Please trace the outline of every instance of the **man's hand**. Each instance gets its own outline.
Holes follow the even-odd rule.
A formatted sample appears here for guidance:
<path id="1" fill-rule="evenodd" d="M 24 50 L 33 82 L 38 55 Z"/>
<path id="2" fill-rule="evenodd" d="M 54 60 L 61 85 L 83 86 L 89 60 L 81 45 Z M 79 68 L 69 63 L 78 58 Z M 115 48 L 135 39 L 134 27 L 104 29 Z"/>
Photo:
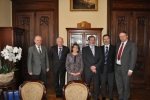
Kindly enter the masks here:
<path id="1" fill-rule="evenodd" d="M 90 69 L 92 70 L 96 70 L 96 67 L 95 66 L 91 66 Z"/>
<path id="2" fill-rule="evenodd" d="M 94 73 L 96 73 L 96 70 L 91 71 Z"/>
<path id="3" fill-rule="evenodd" d="M 95 66 L 91 66 L 90 68 L 94 74 L 95 72 L 96 74 L 96 67 Z"/>
<path id="4" fill-rule="evenodd" d="M 128 76 L 131 76 L 132 74 L 132 72 L 130 71 L 128 71 Z"/>
<path id="5" fill-rule="evenodd" d="M 47 73 L 49 70 L 49 68 L 47 68 L 46 71 Z"/>
<path id="6" fill-rule="evenodd" d="M 31 72 L 29 72 L 29 75 L 33 75 L 33 73 Z"/>

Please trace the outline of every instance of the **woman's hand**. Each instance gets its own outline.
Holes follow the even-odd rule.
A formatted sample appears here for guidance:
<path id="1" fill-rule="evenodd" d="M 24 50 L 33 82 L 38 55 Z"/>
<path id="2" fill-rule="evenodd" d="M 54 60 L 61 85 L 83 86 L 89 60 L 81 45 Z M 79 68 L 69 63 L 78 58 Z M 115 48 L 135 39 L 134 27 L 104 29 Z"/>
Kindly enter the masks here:
<path id="1" fill-rule="evenodd" d="M 71 73 L 71 75 L 76 76 L 77 76 L 81 73 Z"/>

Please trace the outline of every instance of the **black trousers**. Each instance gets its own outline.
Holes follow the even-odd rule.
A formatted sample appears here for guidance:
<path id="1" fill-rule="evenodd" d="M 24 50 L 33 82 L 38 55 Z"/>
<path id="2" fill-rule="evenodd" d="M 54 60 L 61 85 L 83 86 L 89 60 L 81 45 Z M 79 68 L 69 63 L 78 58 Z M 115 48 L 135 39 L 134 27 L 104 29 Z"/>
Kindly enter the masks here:
<path id="1" fill-rule="evenodd" d="M 86 85 L 87 83 L 90 88 L 90 84 L 91 82 L 93 77 L 94 88 L 93 97 L 94 99 L 98 99 L 99 97 L 100 83 L 100 76 L 98 72 L 96 73 L 91 72 L 93 73 L 89 73 L 85 71 L 84 74 L 85 72 L 85 79 Z"/>
<path id="2" fill-rule="evenodd" d="M 106 97 L 106 89 L 107 91 L 106 86 L 106 82 L 108 82 L 108 91 L 109 89 L 108 95 L 109 99 L 113 99 L 114 95 L 114 90 L 113 86 L 114 80 L 114 72 L 110 73 L 107 73 L 107 67 L 105 64 L 104 67 L 103 74 L 100 75 L 101 82 L 101 86 L 102 90 L 101 88 L 102 92 L 102 97 Z"/>
<path id="3" fill-rule="evenodd" d="M 46 73 L 43 73 L 42 69 L 41 72 L 39 75 L 32 75 L 32 79 L 35 80 L 42 80 L 40 81 L 44 82 L 45 87 L 46 85 Z"/>
<path id="4" fill-rule="evenodd" d="M 65 77 L 66 71 L 62 70 L 64 71 L 61 70 L 56 71 L 58 72 L 53 73 L 54 82 L 54 86 L 55 92 L 57 95 L 62 94 L 62 89 L 65 84 Z"/>

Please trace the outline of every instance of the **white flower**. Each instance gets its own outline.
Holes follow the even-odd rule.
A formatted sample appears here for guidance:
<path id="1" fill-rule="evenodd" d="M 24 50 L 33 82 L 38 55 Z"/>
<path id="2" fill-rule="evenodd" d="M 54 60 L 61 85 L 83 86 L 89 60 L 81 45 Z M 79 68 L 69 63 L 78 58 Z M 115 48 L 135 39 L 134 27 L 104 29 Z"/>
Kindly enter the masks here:
<path id="1" fill-rule="evenodd" d="M 19 46 L 18 53 L 19 54 L 23 53 L 22 52 L 22 50 Z"/>
<path id="2" fill-rule="evenodd" d="M 21 59 L 22 50 L 19 46 L 19 48 L 15 47 L 13 48 L 12 46 L 8 46 L 7 44 L 6 48 L 3 49 L 3 51 L 1 51 L 1 56 L 4 57 L 5 60 L 9 60 L 11 62 L 12 60 L 15 64 L 16 61 Z"/>
<path id="3" fill-rule="evenodd" d="M 6 49 L 10 52 L 14 51 L 13 50 L 12 46 L 8 46 L 7 44 Z"/>
<path id="4" fill-rule="evenodd" d="M 15 57 L 13 60 L 14 64 L 16 61 Z"/>
<path id="5" fill-rule="evenodd" d="M 13 53 L 18 53 L 18 48 L 16 47 L 13 48 Z"/>
<path id="6" fill-rule="evenodd" d="M 20 60 L 21 58 L 21 54 L 17 54 L 15 58 L 16 60 Z"/>

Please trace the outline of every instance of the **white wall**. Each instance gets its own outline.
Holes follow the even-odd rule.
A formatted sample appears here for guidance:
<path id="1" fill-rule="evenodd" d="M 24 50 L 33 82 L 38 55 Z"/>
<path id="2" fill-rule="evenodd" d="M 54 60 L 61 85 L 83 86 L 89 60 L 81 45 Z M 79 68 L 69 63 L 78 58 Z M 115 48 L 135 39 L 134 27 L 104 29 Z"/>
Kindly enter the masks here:
<path id="1" fill-rule="evenodd" d="M 0 27 L 7 27 L 12 26 L 12 1 L 10 0 L 0 0 Z"/>
<path id="2" fill-rule="evenodd" d="M 98 11 L 70 11 L 70 0 L 59 0 L 59 36 L 64 38 L 64 44 L 67 45 L 67 33 L 65 28 L 70 27 L 76 28 L 77 27 L 77 23 L 84 21 L 86 21 L 90 23 L 91 23 L 91 27 L 94 28 L 104 28 L 102 32 L 102 34 L 106 34 L 107 30 L 107 0 L 98 0 Z"/>

